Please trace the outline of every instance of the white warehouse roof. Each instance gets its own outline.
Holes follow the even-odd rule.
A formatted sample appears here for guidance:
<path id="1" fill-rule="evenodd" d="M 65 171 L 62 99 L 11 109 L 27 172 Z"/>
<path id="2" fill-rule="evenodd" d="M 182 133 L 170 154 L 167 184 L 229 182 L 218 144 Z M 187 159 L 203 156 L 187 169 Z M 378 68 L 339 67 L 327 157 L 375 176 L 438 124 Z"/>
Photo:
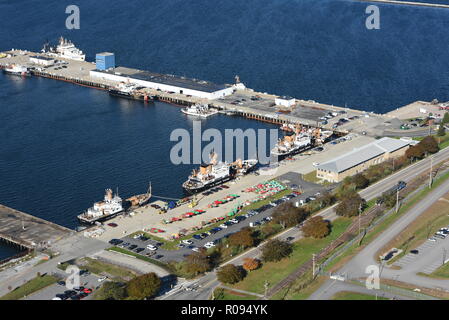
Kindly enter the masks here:
<path id="1" fill-rule="evenodd" d="M 368 144 L 360 148 L 357 148 L 348 153 L 321 164 L 317 166 L 317 169 L 340 173 L 367 161 L 371 159 L 379 156 L 385 153 L 390 153 L 402 148 L 410 144 L 409 142 L 397 139 L 389 138 L 385 137 Z"/>

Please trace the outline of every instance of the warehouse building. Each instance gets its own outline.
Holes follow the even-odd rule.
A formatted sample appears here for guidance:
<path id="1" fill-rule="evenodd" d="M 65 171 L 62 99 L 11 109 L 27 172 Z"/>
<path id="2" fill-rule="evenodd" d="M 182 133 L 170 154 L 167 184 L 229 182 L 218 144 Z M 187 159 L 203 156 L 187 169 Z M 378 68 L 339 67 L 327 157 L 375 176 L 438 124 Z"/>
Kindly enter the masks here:
<path id="1" fill-rule="evenodd" d="M 42 56 L 30 56 L 30 62 L 36 64 L 48 67 L 49 66 L 51 66 L 55 64 L 55 60 L 52 58 L 50 58 Z"/>
<path id="2" fill-rule="evenodd" d="M 288 96 L 282 96 L 275 98 L 275 104 L 278 106 L 291 107 L 295 105 L 296 103 L 296 102 L 295 98 Z"/>
<path id="3" fill-rule="evenodd" d="M 355 149 L 348 153 L 326 162 L 322 163 L 317 166 L 317 178 L 331 182 L 340 182 L 345 178 L 361 172 L 372 166 L 383 162 L 389 159 L 395 158 L 404 155 L 409 146 L 410 142 L 397 139 L 389 138 L 385 137 L 368 144 L 360 148 Z"/>
<path id="4" fill-rule="evenodd" d="M 211 99 L 215 99 L 232 94 L 234 90 L 233 86 L 220 85 L 205 81 L 170 75 L 161 74 L 129 68 L 121 67 L 117 67 L 113 69 L 101 70 L 98 69 L 90 71 L 90 75 L 93 77 L 101 78 L 105 80 L 130 83 L 145 87 L 163 91 L 183 94 L 201 98 Z"/>

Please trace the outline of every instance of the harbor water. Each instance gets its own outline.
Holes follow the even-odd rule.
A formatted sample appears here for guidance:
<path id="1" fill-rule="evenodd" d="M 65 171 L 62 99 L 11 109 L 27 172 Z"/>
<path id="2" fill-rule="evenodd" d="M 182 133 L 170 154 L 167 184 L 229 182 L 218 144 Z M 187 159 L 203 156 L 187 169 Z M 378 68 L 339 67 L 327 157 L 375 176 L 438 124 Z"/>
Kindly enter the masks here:
<path id="1" fill-rule="evenodd" d="M 70 39 L 93 60 L 95 53 L 105 51 L 115 52 L 118 65 L 209 80 L 219 83 L 232 83 L 236 74 L 249 87 L 258 91 L 290 95 L 302 99 L 378 112 L 385 112 L 417 100 L 449 100 L 449 43 L 448 39 L 449 11 L 441 9 L 380 4 L 381 30 L 368 30 L 365 26 L 367 4 L 343 0 L 332 0 L 226 1 L 184 1 L 178 0 L 156 1 L 78 1 L 81 21 L 79 30 L 65 29 L 65 8 L 73 2 L 62 0 L 0 0 L 0 17 L 5 27 L 0 29 L 0 50 L 16 48 L 38 51 L 46 40 L 55 41 L 61 35 Z M 150 179 L 155 193 L 176 198 L 181 195 L 181 184 L 195 165 L 172 165 L 168 155 L 172 146 L 169 137 L 172 129 L 183 128 L 191 130 L 192 120 L 181 113 L 178 107 L 158 102 L 151 104 L 111 97 L 106 92 L 41 78 L 21 78 L 1 74 L 0 79 L 0 203 L 71 228 L 77 226 L 76 215 L 102 198 L 105 187 L 118 188 L 122 196 L 145 192 Z M 218 115 L 203 121 L 204 128 L 230 129 L 239 128 L 271 128 L 275 126 L 241 118 Z M 0 256 L 10 253 L 0 245 Z"/>

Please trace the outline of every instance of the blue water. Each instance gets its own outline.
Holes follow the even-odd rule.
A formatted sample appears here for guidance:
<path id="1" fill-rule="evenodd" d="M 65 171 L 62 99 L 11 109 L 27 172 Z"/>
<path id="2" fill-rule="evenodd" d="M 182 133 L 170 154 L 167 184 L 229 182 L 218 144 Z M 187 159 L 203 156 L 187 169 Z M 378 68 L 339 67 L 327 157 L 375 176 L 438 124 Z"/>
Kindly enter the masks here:
<path id="1" fill-rule="evenodd" d="M 246 85 L 259 91 L 290 95 L 336 105 L 353 107 L 371 111 L 384 112 L 417 100 L 449 100 L 449 35 L 449 10 L 405 6 L 379 5 L 381 15 L 381 30 L 366 30 L 365 24 L 367 4 L 344 0 L 208 1 L 203 0 L 129 1 L 119 0 L 75 1 L 81 12 L 81 30 L 65 30 L 65 8 L 74 2 L 61 0 L 0 0 L 0 50 L 15 48 L 39 50 L 46 39 L 54 41 L 61 35 L 72 39 L 92 60 L 96 52 L 115 51 L 117 64 L 158 72 L 189 76 L 221 83 L 231 83 L 237 73 Z M 150 178 L 157 193 L 163 195 L 180 194 L 180 184 L 191 170 L 191 166 L 172 166 L 168 160 L 169 134 L 173 128 L 190 128 L 191 121 L 180 114 L 178 108 L 161 103 L 146 106 L 140 102 L 111 98 L 104 92 L 40 78 L 20 78 L 0 75 L 0 203 L 10 206 L 69 227 L 76 226 L 75 215 L 102 197 L 103 188 L 119 186 L 121 195 L 143 192 Z M 255 121 L 218 116 L 206 121 L 205 127 L 228 128 L 268 127 Z"/>

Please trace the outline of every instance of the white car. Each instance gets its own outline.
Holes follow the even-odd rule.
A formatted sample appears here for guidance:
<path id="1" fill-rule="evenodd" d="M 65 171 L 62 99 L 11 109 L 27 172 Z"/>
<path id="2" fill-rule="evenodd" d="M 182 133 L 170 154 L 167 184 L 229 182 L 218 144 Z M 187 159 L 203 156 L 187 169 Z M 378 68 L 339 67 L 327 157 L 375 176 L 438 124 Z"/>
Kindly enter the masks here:
<path id="1" fill-rule="evenodd" d="M 99 277 L 98 282 L 102 282 L 106 280 L 107 278 L 108 277 L 104 276 L 100 278 Z"/>
<path id="2" fill-rule="evenodd" d="M 314 162 L 311 164 L 315 167 L 319 166 L 319 163 L 318 162 Z"/>
<path id="3" fill-rule="evenodd" d="M 432 237 L 433 238 L 429 238 L 428 241 L 435 242 L 436 242 L 436 239 Z"/>
<path id="4" fill-rule="evenodd" d="M 226 224 L 222 224 L 218 227 L 223 228 L 224 228 L 224 229 L 228 227 Z"/>
<path id="5" fill-rule="evenodd" d="M 147 247 L 146 248 L 152 251 L 158 250 L 156 249 L 158 248 L 152 245 L 147 245 Z"/>
<path id="6" fill-rule="evenodd" d="M 233 223 L 235 224 L 240 222 L 236 219 L 230 219 L 232 220 L 228 220 Z"/>
<path id="7" fill-rule="evenodd" d="M 215 246 L 216 245 L 212 242 L 209 242 L 205 244 L 204 247 L 206 248 L 210 248 Z"/>
<path id="8" fill-rule="evenodd" d="M 58 297 L 54 297 L 54 298 L 51 299 L 53 300 L 62 300 L 62 299 Z"/>
<path id="9" fill-rule="evenodd" d="M 199 252 L 199 248 L 195 247 L 191 249 L 193 250 L 191 251 Z"/>
<path id="10" fill-rule="evenodd" d="M 187 239 L 188 240 L 182 240 L 182 243 L 190 245 L 194 243 L 192 241 Z"/>

